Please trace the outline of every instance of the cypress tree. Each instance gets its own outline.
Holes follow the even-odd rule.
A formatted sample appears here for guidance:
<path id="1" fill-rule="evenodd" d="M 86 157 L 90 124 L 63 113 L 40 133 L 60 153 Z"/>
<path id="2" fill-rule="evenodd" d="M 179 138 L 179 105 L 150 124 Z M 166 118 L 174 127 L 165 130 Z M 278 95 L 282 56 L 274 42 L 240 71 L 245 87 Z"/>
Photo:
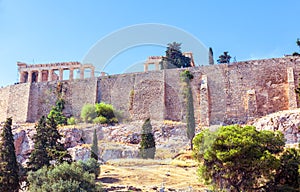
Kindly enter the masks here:
<path id="1" fill-rule="evenodd" d="M 30 156 L 28 164 L 28 169 L 34 171 L 35 171 L 43 167 L 44 166 L 49 166 L 50 164 L 50 157 L 48 156 L 47 149 L 47 142 L 48 138 L 47 137 L 46 122 L 46 118 L 43 116 L 42 116 L 36 126 L 35 125 L 36 133 L 33 137 L 34 144 L 34 148 Z"/>
<path id="2" fill-rule="evenodd" d="M 16 192 L 18 191 L 20 187 L 19 183 L 18 166 L 16 158 L 14 142 L 11 126 L 12 126 L 12 118 L 7 118 L 7 119 L 2 130 L 1 136 L 0 149 L 0 191 L 5 192 Z"/>
<path id="3" fill-rule="evenodd" d="M 152 126 L 150 120 L 150 118 L 148 118 L 144 123 L 142 127 L 141 141 L 140 146 L 140 156 L 144 159 L 150 158 L 154 159 L 156 150 L 155 143 L 154 134 L 153 136 L 152 130 Z"/>
<path id="4" fill-rule="evenodd" d="M 214 64 L 213 53 L 213 51 L 211 47 L 209 49 L 209 64 L 212 65 Z"/>
<path id="5" fill-rule="evenodd" d="M 193 96 L 191 87 L 190 82 L 193 78 L 193 75 L 187 70 L 186 70 L 181 73 L 181 77 L 184 84 L 183 90 L 184 88 L 184 93 L 186 105 L 186 114 L 187 132 L 187 136 L 190 141 L 190 148 L 193 149 L 193 145 L 192 141 L 195 135 L 195 122 L 194 111 Z"/>
<path id="6" fill-rule="evenodd" d="M 94 160 L 98 161 L 99 150 L 98 149 L 98 140 L 96 132 L 96 129 L 94 129 L 93 138 L 93 142 L 91 148 L 91 158 L 96 159 Z"/>

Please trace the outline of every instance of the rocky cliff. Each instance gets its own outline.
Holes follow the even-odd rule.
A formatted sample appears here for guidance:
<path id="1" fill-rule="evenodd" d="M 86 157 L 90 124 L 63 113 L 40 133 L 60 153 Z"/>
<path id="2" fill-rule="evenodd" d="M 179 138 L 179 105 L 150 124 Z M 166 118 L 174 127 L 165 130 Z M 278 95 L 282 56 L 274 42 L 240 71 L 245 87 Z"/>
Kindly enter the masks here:
<path id="1" fill-rule="evenodd" d="M 138 157 L 138 150 L 140 139 L 141 128 L 143 122 L 138 121 L 125 124 L 121 124 L 114 126 L 110 126 L 86 124 L 82 124 L 60 128 L 59 130 L 63 137 L 61 141 L 75 160 L 84 160 L 90 157 L 90 147 L 92 140 L 93 130 L 96 129 L 99 142 L 100 159 L 104 162 L 111 159 L 128 158 L 134 158 Z M 185 124 L 177 122 L 166 122 L 154 121 L 152 123 L 157 149 L 156 158 L 168 158 L 172 157 L 181 151 L 188 148 L 189 144 L 186 134 Z M 286 144 L 291 145 L 297 145 L 300 141 L 300 109 L 291 110 L 283 111 L 271 114 L 248 123 L 248 124 L 253 125 L 259 130 L 281 131 L 284 135 L 286 139 Z M 17 158 L 20 163 L 25 164 L 34 146 L 32 138 L 35 133 L 34 124 L 14 124 L 13 129 Z"/>
<path id="2" fill-rule="evenodd" d="M 61 141 L 75 160 L 84 160 L 90 157 L 90 147 L 92 140 L 93 130 L 96 129 L 97 134 L 99 141 L 100 160 L 105 161 L 112 159 L 127 158 L 134 158 L 138 157 L 138 150 L 140 139 L 140 135 L 142 124 L 144 122 L 133 122 L 129 124 L 122 124 L 114 126 L 93 125 L 89 124 L 83 124 L 72 126 L 67 126 L 59 129 L 59 131 L 63 137 Z M 188 147 L 188 141 L 185 130 L 185 125 L 181 123 L 170 123 L 166 124 L 162 122 L 154 122 L 152 123 L 157 146 L 157 157 L 159 158 L 172 157 L 181 150 Z M 32 139 L 35 132 L 34 124 L 19 124 L 13 125 L 13 129 L 16 151 L 17 159 L 20 163 L 25 164 L 34 146 Z"/>

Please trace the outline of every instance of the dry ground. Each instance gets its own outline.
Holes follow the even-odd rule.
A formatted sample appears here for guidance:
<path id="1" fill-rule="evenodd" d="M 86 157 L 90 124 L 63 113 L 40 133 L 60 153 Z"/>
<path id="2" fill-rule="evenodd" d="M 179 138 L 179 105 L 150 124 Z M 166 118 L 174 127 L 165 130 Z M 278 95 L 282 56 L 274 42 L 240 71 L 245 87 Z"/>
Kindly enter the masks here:
<path id="1" fill-rule="evenodd" d="M 116 188 L 110 191 L 138 191 L 139 188 L 142 191 L 159 191 L 159 190 L 163 184 L 166 191 L 204 191 L 205 186 L 198 181 L 197 173 L 197 167 L 189 163 L 187 167 L 183 167 L 185 163 L 181 163 L 178 161 L 173 162 L 164 160 L 163 161 L 157 160 L 121 160 L 117 162 L 110 162 L 107 164 L 101 165 L 101 173 L 99 178 L 105 188 Z"/>

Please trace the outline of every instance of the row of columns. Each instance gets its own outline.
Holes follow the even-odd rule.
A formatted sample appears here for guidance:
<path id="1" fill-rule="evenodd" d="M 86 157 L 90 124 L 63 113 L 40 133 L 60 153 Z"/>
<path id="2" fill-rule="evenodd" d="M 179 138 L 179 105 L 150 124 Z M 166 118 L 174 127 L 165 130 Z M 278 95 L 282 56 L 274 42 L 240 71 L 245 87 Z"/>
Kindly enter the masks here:
<path id="1" fill-rule="evenodd" d="M 29 83 L 33 82 L 33 79 L 32 79 L 34 71 L 38 73 L 37 77 L 38 76 L 36 81 L 38 82 L 42 82 L 43 81 L 42 76 L 43 78 L 43 73 L 44 71 L 48 71 L 48 77 L 47 81 L 52 81 L 57 79 L 53 79 L 54 71 L 54 69 L 45 70 L 41 69 L 39 70 L 32 70 L 24 71 L 20 72 L 20 83 L 31 82 Z M 95 70 L 94 67 L 83 67 L 81 68 L 80 69 L 80 79 L 84 79 L 84 71 L 86 68 L 90 68 L 91 70 L 91 78 L 95 78 L 94 77 Z M 69 80 L 73 80 L 74 78 L 74 70 L 79 69 L 77 68 L 69 68 Z M 58 80 L 63 80 L 63 73 L 64 69 L 60 67 L 59 71 Z M 25 76 L 27 72 L 28 76 L 27 77 L 27 82 Z"/>

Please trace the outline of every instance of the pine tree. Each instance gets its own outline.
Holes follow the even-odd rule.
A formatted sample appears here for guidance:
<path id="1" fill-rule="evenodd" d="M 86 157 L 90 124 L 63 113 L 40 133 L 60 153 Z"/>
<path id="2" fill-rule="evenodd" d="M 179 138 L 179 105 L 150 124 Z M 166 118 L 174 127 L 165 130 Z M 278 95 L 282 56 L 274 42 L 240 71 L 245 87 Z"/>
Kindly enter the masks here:
<path id="1" fill-rule="evenodd" d="M 163 69 L 178 68 L 182 68 L 191 67 L 191 58 L 187 57 L 184 55 L 183 54 L 180 49 L 181 49 L 181 43 L 173 42 L 174 43 L 169 43 L 166 51 L 166 55 L 167 56 L 163 57 L 162 66 Z"/>
<path id="2" fill-rule="evenodd" d="M 3 192 L 16 192 L 18 191 L 20 187 L 19 183 L 18 166 L 16 158 L 14 143 L 14 141 L 11 127 L 12 125 L 12 118 L 7 118 L 6 122 L 5 123 L 1 134 L 0 151 L 0 191 Z"/>
<path id="3" fill-rule="evenodd" d="M 72 159 L 70 155 L 68 153 L 63 144 L 59 142 L 62 136 L 60 134 L 57 129 L 57 122 L 54 117 L 48 117 L 46 121 L 47 135 L 47 151 L 50 158 L 50 160 L 55 161 L 55 163 L 61 163 L 65 161 L 70 162 L 72 161 Z"/>
<path id="4" fill-rule="evenodd" d="M 91 158 L 96 159 L 94 160 L 98 161 L 99 150 L 98 149 L 98 141 L 96 131 L 96 129 L 94 129 L 93 138 L 93 142 L 91 148 Z"/>
<path id="5" fill-rule="evenodd" d="M 144 123 L 142 127 L 141 141 L 140 146 L 140 156 L 145 159 L 150 158 L 154 159 L 156 150 L 155 143 L 154 134 L 153 136 L 152 130 L 152 126 L 150 120 L 150 118 L 148 118 Z"/>
<path id="6" fill-rule="evenodd" d="M 34 146 L 34 148 L 30 156 L 28 164 L 28 169 L 34 171 L 36 171 L 44 166 L 49 166 L 50 164 L 50 158 L 47 152 L 47 143 L 48 139 L 47 137 L 46 122 L 46 118 L 43 116 L 42 116 L 39 121 L 37 125 L 35 126 L 36 132 L 36 133 L 33 138 Z"/>

